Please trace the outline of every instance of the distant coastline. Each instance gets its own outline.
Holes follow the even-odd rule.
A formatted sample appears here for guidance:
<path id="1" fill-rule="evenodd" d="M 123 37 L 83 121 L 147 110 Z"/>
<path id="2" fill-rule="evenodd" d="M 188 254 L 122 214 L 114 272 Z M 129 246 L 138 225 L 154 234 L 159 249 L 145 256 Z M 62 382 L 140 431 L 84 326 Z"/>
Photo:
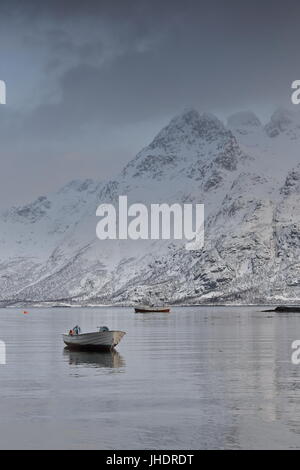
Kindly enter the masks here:
<path id="1" fill-rule="evenodd" d="M 134 308 L 137 304 L 132 303 L 99 304 L 61 304 L 45 302 L 39 302 L 27 303 L 17 302 L 15 303 L 6 304 L 4 303 L 0 303 L 0 309 L 27 308 L 53 309 L 55 308 L 59 309 L 70 308 L 84 308 L 88 309 L 103 308 Z M 232 307 L 232 308 L 239 307 L 272 307 L 276 306 L 280 304 L 279 302 L 273 302 L 265 301 L 267 302 L 247 303 L 194 303 L 196 304 L 188 303 L 181 303 L 173 304 L 167 303 L 173 308 L 193 308 L 197 307 L 201 308 Z M 284 305 L 289 305 L 293 306 L 300 305 L 300 301 L 296 302 L 290 302 L 280 302 Z"/>

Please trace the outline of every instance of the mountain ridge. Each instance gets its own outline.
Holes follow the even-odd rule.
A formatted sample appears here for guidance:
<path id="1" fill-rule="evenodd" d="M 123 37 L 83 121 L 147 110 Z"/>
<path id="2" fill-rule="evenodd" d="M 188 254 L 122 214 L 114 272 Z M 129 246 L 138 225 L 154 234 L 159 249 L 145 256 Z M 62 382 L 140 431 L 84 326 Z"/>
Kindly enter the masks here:
<path id="1" fill-rule="evenodd" d="M 31 204 L 12 208 L 0 215 L 0 299 L 3 303 L 16 302 L 38 303 L 63 301 L 81 305 L 105 303 L 126 303 L 155 298 L 170 303 L 242 302 L 246 303 L 269 302 L 281 300 L 296 301 L 300 298 L 300 265 L 297 261 L 300 245 L 300 217 L 298 209 L 300 201 L 300 172 L 298 152 L 300 135 L 299 116 L 288 111 L 277 110 L 265 126 L 251 111 L 237 113 L 229 117 L 226 125 L 212 114 L 189 109 L 171 120 L 141 152 L 129 162 L 115 179 L 107 182 L 88 180 L 74 180 L 54 194 L 40 197 Z M 190 253 L 184 249 L 184 243 L 176 241 L 101 241 L 96 238 L 96 208 L 101 203 L 116 203 L 118 195 L 127 195 L 129 202 L 160 203 L 205 203 L 206 214 L 204 250 Z"/>

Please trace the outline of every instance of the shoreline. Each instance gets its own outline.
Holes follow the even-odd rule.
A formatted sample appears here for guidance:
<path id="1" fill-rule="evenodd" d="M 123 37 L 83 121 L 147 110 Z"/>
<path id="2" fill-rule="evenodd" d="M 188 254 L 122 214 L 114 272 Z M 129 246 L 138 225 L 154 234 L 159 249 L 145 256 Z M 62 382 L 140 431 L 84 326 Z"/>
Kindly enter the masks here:
<path id="1" fill-rule="evenodd" d="M 35 309 L 37 308 L 42 309 L 66 309 L 79 308 L 83 309 L 110 308 L 130 308 L 134 309 L 136 305 L 112 304 L 108 304 L 68 305 L 61 305 L 53 304 L 55 305 L 43 304 L 44 303 L 38 304 L 20 304 L 18 303 L 13 305 L 0 305 L 0 309 L 12 309 L 17 308 L 24 309 L 28 308 Z M 169 304 L 172 309 L 177 308 L 209 308 L 207 307 L 215 308 L 232 307 L 230 308 L 249 307 L 275 307 L 280 304 L 271 303 L 265 302 L 267 303 L 252 303 L 254 304 L 246 303 L 232 303 L 234 304 L 229 303 L 225 304 L 221 303 L 215 304 L 211 303 L 205 304 L 180 304 L 172 305 Z M 300 302 L 294 304 L 289 302 L 289 306 L 297 306 Z"/>

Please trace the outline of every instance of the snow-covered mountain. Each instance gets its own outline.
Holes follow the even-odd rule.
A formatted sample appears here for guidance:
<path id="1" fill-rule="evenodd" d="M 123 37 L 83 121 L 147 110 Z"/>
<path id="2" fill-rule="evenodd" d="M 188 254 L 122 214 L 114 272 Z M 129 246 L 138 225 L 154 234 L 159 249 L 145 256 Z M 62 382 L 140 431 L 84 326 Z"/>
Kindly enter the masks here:
<path id="1" fill-rule="evenodd" d="M 265 127 L 252 112 L 243 112 L 230 116 L 226 125 L 211 114 L 200 114 L 194 110 L 188 110 L 176 117 L 129 163 L 115 180 L 107 182 L 73 181 L 55 194 L 41 197 L 28 206 L 13 208 L 0 215 L 0 299 L 3 303 L 26 302 L 67 302 L 76 304 L 125 303 L 148 298 L 172 303 L 231 302 L 266 302 L 282 300 L 297 301 L 300 297 L 300 115 L 281 109 L 275 112 Z M 202 251 L 189 252 L 184 247 L 184 242 L 113 240 L 101 241 L 96 238 L 96 209 L 100 203 L 117 203 L 119 195 L 127 195 L 129 202 L 160 203 L 204 203 L 206 215 L 205 230 L 205 245 Z"/>

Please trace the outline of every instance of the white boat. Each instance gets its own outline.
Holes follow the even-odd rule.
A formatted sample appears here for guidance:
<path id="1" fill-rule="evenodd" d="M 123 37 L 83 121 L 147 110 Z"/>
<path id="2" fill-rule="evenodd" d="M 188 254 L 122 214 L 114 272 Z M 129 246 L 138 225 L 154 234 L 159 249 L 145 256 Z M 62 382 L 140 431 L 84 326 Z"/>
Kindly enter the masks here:
<path id="1" fill-rule="evenodd" d="M 63 335 L 63 342 L 67 345 L 69 349 L 76 350 L 110 350 L 115 348 L 119 343 L 123 337 L 126 333 L 122 331 L 111 331 L 107 331 L 93 332 L 91 333 L 70 335 Z"/>

